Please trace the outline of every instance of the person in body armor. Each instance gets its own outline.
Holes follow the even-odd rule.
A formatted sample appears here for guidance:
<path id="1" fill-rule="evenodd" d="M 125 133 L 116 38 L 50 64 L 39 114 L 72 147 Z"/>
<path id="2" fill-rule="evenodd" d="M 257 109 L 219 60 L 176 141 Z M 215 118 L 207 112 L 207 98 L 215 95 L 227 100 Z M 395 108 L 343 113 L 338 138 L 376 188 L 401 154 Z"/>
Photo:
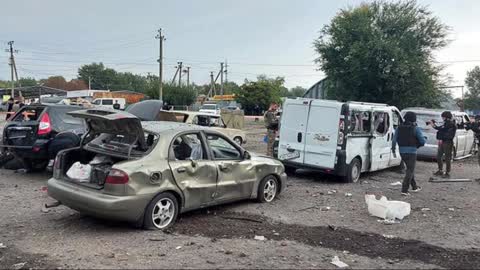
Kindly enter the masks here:
<path id="1" fill-rule="evenodd" d="M 438 150 L 437 155 L 438 171 L 433 174 L 436 176 L 443 176 L 445 179 L 450 177 L 451 166 L 453 147 L 453 139 L 455 138 L 457 126 L 456 125 L 451 112 L 449 111 L 444 111 L 441 115 L 444 124 L 438 127 L 433 119 L 432 122 L 433 128 L 437 129 Z M 445 157 L 446 169 L 445 174 L 443 171 L 443 157 Z"/>
<path id="2" fill-rule="evenodd" d="M 273 146 L 278 128 L 278 119 L 276 115 L 278 108 L 278 104 L 272 102 L 267 112 L 265 112 L 264 116 L 265 126 L 267 129 L 267 155 L 269 156 L 273 156 Z"/>
<path id="3" fill-rule="evenodd" d="M 467 130 L 471 130 L 474 132 L 476 140 L 477 146 L 478 162 L 480 167 L 480 115 L 476 115 L 475 118 L 475 122 L 471 123 L 467 123 L 466 128 Z"/>
<path id="4" fill-rule="evenodd" d="M 415 178 L 415 169 L 417 157 L 417 149 L 427 143 L 420 128 L 416 126 L 416 114 L 413 112 L 407 112 L 404 117 L 404 122 L 396 129 L 392 143 L 392 153 L 396 154 L 396 145 L 399 144 L 399 151 L 403 162 L 406 166 L 406 173 L 403 181 L 401 194 L 405 196 L 410 195 L 409 191 L 410 185 L 412 188 L 412 192 L 417 192 L 421 190 L 421 187 L 417 185 Z"/>

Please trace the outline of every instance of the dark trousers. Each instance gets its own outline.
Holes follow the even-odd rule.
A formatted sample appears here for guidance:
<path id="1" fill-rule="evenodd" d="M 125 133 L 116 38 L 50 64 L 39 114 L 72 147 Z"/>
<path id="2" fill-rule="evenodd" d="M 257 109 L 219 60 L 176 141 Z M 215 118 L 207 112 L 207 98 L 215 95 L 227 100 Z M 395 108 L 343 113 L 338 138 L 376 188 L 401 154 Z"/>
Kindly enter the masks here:
<path id="1" fill-rule="evenodd" d="M 450 173 L 451 169 L 451 165 L 453 148 L 453 142 L 451 141 L 443 141 L 438 147 L 437 157 L 438 169 L 439 171 L 443 171 L 443 156 L 445 156 L 446 170 L 447 173 Z"/>
<path id="2" fill-rule="evenodd" d="M 418 188 L 417 187 L 414 174 L 415 174 L 415 171 L 417 156 L 416 154 L 401 154 L 402 161 L 405 163 L 406 168 L 406 172 L 402 185 L 402 192 L 408 192 L 409 187 L 411 186 L 413 190 L 414 189 Z"/>

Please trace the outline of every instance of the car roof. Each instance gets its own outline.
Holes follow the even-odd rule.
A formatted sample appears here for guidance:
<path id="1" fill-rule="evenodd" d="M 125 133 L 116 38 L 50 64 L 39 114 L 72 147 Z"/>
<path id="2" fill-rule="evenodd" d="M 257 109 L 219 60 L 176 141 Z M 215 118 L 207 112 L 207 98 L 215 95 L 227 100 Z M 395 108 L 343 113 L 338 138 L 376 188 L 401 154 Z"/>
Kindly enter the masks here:
<path id="1" fill-rule="evenodd" d="M 178 122 L 160 121 L 142 121 L 141 124 L 145 131 L 161 134 L 164 133 L 177 133 L 185 131 L 188 131 L 193 130 L 191 131 L 200 130 L 211 130 L 204 127 L 196 125 L 182 123 Z"/>

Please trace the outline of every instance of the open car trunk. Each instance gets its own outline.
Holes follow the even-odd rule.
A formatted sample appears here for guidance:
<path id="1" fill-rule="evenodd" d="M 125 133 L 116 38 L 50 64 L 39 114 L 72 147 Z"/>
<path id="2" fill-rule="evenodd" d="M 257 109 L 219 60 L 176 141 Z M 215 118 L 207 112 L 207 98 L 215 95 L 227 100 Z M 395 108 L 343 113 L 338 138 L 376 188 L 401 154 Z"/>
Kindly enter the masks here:
<path id="1" fill-rule="evenodd" d="M 83 139 L 80 147 L 61 152 L 57 157 L 55 164 L 54 178 L 74 182 L 86 186 L 98 189 L 102 189 L 109 173 L 114 165 L 119 162 L 136 159 L 140 158 L 149 153 L 158 140 L 158 135 L 147 132 L 143 130 L 140 120 L 129 113 L 95 109 L 70 112 L 72 116 L 85 119 L 88 126 L 88 131 L 86 135 Z"/>

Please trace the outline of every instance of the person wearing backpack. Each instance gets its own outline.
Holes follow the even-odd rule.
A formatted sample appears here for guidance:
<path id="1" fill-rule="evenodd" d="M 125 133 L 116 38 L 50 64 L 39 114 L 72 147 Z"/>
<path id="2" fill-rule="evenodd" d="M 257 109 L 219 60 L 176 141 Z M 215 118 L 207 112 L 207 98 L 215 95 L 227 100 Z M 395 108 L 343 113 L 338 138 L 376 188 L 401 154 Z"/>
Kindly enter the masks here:
<path id="1" fill-rule="evenodd" d="M 425 145 L 426 141 L 421 129 L 416 124 L 416 114 L 413 112 L 407 112 L 404 117 L 404 121 L 395 131 L 392 143 L 392 152 L 395 156 L 397 142 L 399 146 L 399 151 L 403 162 L 406 166 L 406 171 L 402 186 L 401 194 L 405 196 L 410 196 L 409 189 L 411 185 L 412 192 L 417 192 L 421 190 L 421 187 L 417 185 L 415 178 L 415 169 L 417 157 L 417 149 Z"/>

